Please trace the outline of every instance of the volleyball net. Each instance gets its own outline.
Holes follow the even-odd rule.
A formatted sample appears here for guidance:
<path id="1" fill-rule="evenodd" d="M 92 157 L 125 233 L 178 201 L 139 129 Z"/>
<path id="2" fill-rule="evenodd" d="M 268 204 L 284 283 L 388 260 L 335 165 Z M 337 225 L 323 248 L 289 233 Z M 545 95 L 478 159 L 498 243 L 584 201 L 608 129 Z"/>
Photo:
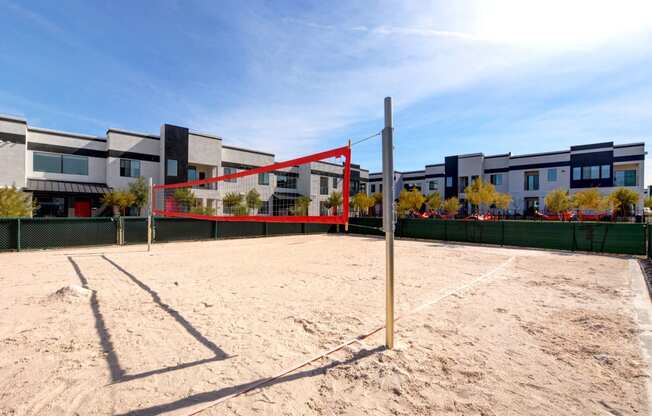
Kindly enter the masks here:
<path id="1" fill-rule="evenodd" d="M 351 151 L 349 145 L 295 159 L 263 166 L 256 166 L 245 161 L 222 161 L 221 167 L 203 167 L 203 176 L 210 176 L 211 171 L 219 176 L 162 185 L 152 186 L 152 212 L 157 215 L 205 220 L 346 224 L 349 216 L 349 198 Z M 197 168 L 193 167 L 193 176 L 197 174 Z"/>

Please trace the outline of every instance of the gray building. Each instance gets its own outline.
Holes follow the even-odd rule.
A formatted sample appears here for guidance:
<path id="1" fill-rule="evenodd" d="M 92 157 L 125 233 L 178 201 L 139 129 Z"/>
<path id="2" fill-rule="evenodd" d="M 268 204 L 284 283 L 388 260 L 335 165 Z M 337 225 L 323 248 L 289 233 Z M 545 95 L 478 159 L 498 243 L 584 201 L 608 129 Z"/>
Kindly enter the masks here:
<path id="1" fill-rule="evenodd" d="M 437 192 L 444 198 L 457 197 L 462 201 L 467 213 L 469 208 L 465 200 L 464 188 L 479 176 L 495 185 L 497 191 L 510 194 L 512 198 L 511 211 L 515 213 L 523 213 L 534 210 L 545 210 L 545 197 L 547 193 L 556 188 L 568 189 L 571 194 L 589 188 L 598 188 L 605 196 L 620 186 L 635 190 L 641 196 L 635 210 L 642 214 L 645 191 L 644 184 L 644 162 L 646 153 L 644 143 L 615 144 L 611 141 L 593 144 L 573 146 L 566 150 L 534 154 L 514 155 L 510 153 L 486 156 L 480 153 L 450 156 L 446 157 L 443 163 L 428 165 L 422 170 L 405 172 L 395 172 L 395 191 L 396 196 L 402 189 L 419 189 L 426 195 Z M 369 181 L 369 193 L 382 192 L 382 173 L 371 173 Z"/>
<path id="2" fill-rule="evenodd" d="M 34 195 L 40 207 L 37 216 L 74 216 L 85 217 L 108 214 L 100 199 L 102 194 L 112 189 L 124 189 L 138 177 L 152 178 L 155 184 L 168 184 L 210 178 L 275 163 L 275 154 L 225 145 L 219 136 L 193 131 L 188 128 L 164 124 L 158 134 L 141 133 L 111 128 L 101 137 L 51 130 L 30 126 L 24 118 L 0 115 L 0 186 L 14 186 Z M 193 188 L 193 192 L 203 205 L 215 209 L 218 215 L 223 214 L 222 197 L 229 192 L 241 192 L 243 188 L 239 182 L 244 180 L 259 192 L 264 203 L 257 214 L 284 214 L 278 210 L 288 210 L 299 195 L 311 197 L 310 215 L 324 214 L 323 202 L 332 191 L 343 191 L 343 166 L 326 162 L 313 163 L 253 177 L 239 178 L 232 182 L 211 183 Z M 351 165 L 351 191 L 366 190 L 369 173 L 357 165 Z"/>

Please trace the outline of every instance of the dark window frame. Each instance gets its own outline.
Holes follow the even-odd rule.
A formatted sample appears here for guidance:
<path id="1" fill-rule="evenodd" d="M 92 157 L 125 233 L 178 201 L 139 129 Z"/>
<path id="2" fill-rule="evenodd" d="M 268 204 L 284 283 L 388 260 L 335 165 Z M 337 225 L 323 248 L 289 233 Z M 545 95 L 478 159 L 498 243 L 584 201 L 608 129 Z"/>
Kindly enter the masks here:
<path id="1" fill-rule="evenodd" d="M 324 176 L 320 176 L 319 188 L 320 190 L 320 195 L 328 195 L 328 178 Z"/>

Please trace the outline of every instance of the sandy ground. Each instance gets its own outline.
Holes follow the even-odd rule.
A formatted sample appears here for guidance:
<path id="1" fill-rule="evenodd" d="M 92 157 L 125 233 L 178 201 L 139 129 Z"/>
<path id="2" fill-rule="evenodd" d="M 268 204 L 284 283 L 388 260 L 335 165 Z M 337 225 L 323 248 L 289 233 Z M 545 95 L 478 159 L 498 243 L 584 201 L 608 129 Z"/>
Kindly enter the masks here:
<path id="1" fill-rule="evenodd" d="M 375 238 L 317 235 L 156 245 L 150 254 L 141 246 L 79 249 L 0 254 L 0 415 L 112 415 L 186 414 L 384 323 L 384 241 Z M 396 351 L 382 349 L 385 333 L 381 332 L 247 394 L 233 398 L 201 413 L 207 415 L 562 415 L 647 415 L 645 388 L 647 370 L 639 348 L 639 333 L 632 304 L 633 259 L 602 256 L 409 241 L 396 241 L 397 314 L 403 314 L 483 276 L 470 289 L 444 299 L 398 321 Z M 55 291 L 70 284 L 88 287 L 93 294 Z"/>

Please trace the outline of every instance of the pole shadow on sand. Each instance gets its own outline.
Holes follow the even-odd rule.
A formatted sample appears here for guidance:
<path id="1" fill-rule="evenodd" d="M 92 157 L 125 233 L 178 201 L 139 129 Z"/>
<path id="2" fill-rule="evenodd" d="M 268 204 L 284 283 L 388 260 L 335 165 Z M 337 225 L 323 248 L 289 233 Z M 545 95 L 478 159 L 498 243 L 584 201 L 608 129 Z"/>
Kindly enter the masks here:
<path id="1" fill-rule="evenodd" d="M 91 290 L 90 305 L 95 321 L 96 330 L 103 350 L 106 354 L 106 358 L 111 376 L 111 384 L 124 382 L 147 377 L 152 375 L 165 373 L 230 358 L 221 348 L 201 334 L 196 328 L 176 310 L 162 301 L 159 295 L 147 285 L 113 261 L 102 254 L 103 259 L 124 274 L 138 286 L 149 294 L 157 305 L 172 317 L 193 337 L 213 353 L 213 357 L 148 371 L 135 374 L 129 374 L 121 367 L 119 358 L 114 347 L 108 327 L 102 314 L 96 291 L 92 290 L 89 286 L 87 277 L 83 273 L 78 263 L 70 255 L 68 258 L 84 288 Z"/>

